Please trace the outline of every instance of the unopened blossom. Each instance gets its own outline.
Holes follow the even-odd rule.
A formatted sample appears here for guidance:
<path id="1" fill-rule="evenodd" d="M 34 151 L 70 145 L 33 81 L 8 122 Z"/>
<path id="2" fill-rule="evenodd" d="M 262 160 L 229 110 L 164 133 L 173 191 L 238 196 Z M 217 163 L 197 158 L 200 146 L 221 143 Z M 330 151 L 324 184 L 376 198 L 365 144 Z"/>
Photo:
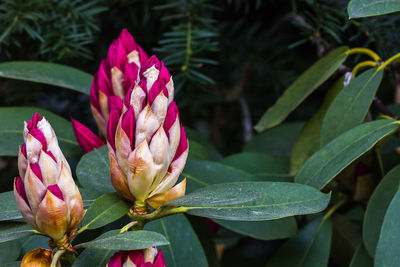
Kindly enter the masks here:
<path id="1" fill-rule="evenodd" d="M 141 70 L 139 82 L 130 89 L 125 98 L 123 111 L 119 109 L 115 109 L 111 112 L 108 124 L 107 136 L 110 164 L 111 181 L 117 192 L 123 197 L 137 203 L 149 203 L 153 208 L 157 208 L 163 204 L 181 196 L 185 193 L 186 179 L 175 185 L 185 165 L 188 153 L 188 142 L 184 129 L 181 125 L 177 105 L 173 100 L 174 90 L 172 79 L 163 62 L 152 56 Z"/>
<path id="2" fill-rule="evenodd" d="M 164 267 L 166 266 L 163 254 L 161 250 L 158 250 L 154 247 L 145 249 L 142 250 L 124 251 L 116 253 L 111 257 L 107 267 Z"/>
<path id="3" fill-rule="evenodd" d="M 46 249 L 42 248 L 37 248 L 26 253 L 22 259 L 20 266 L 23 267 L 50 267 L 54 254 L 55 253 L 51 250 Z M 56 266 L 61 267 L 60 263 L 58 262 Z"/>
<path id="4" fill-rule="evenodd" d="M 58 144 L 57 138 L 51 126 L 47 120 L 36 113 L 28 123 L 25 122 L 23 135 L 24 143 L 21 147 L 19 152 L 18 159 L 19 177 L 14 179 L 14 194 L 18 208 L 28 224 L 38 231 L 51 237 L 56 242 L 65 238 L 70 232 L 76 229 L 82 220 L 85 213 L 80 193 L 72 177 L 69 165 L 61 151 Z"/>
<path id="5" fill-rule="evenodd" d="M 73 130 L 77 140 L 80 146 L 85 153 L 87 153 L 91 151 L 104 145 L 105 145 L 105 142 L 99 137 L 95 134 L 87 127 L 78 121 L 72 118 L 71 118 Z"/>
<path id="6" fill-rule="evenodd" d="M 98 72 L 95 74 L 90 91 L 90 97 L 91 109 L 101 134 L 104 136 L 106 135 L 106 127 L 110 111 L 116 107 L 122 108 L 122 102 L 128 90 L 134 85 L 138 78 L 142 65 L 147 61 L 148 57 L 141 47 L 136 42 L 126 29 L 123 29 L 118 38 L 113 42 L 109 48 L 107 58 L 101 62 Z"/>

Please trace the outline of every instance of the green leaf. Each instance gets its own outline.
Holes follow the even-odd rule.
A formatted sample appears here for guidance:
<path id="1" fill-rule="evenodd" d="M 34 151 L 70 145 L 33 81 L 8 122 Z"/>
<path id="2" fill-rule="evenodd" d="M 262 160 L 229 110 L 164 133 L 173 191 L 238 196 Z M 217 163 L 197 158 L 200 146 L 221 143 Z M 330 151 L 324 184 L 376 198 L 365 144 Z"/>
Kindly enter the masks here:
<path id="1" fill-rule="evenodd" d="M 17 261 L 15 262 L 11 262 L 3 264 L 0 264 L 0 267 L 20 267 L 21 263 L 21 261 Z"/>
<path id="2" fill-rule="evenodd" d="M 350 264 L 349 267 L 373 267 L 373 260 L 368 253 L 363 245 L 361 244 L 358 248 L 354 254 Z"/>
<path id="3" fill-rule="evenodd" d="M 116 192 L 111 183 L 109 169 L 109 162 L 106 145 L 102 147 L 94 150 L 84 155 L 79 162 L 76 169 L 76 174 L 78 178 L 79 182 L 83 186 L 82 194 L 84 197 L 84 199 L 94 199 L 106 193 Z"/>
<path id="4" fill-rule="evenodd" d="M 64 65 L 52 63 L 32 61 L 15 61 L 11 62 L 0 63 L 0 77 L 42 83 L 61 87 L 74 90 L 85 94 L 89 94 L 90 88 L 93 78 L 93 76 L 87 73 L 77 69 Z"/>
<path id="5" fill-rule="evenodd" d="M 271 155 L 280 155 L 290 157 L 293 146 L 304 124 L 303 122 L 291 122 L 289 123 L 285 123 L 275 128 L 268 130 L 253 137 L 250 141 L 246 143 L 244 148 L 244 152 L 252 152 L 267 153 Z"/>
<path id="6" fill-rule="evenodd" d="M 217 223 L 221 225 L 226 228 L 238 233 L 249 236 L 256 239 L 265 240 L 274 240 L 279 239 L 290 238 L 296 236 L 297 232 L 297 225 L 294 217 L 287 217 L 283 218 L 274 220 L 262 221 L 251 221 L 243 222 L 239 221 L 213 220 Z"/>
<path id="7" fill-rule="evenodd" d="M 130 205 L 122 199 L 115 193 L 111 193 L 105 194 L 96 199 L 87 211 L 81 225 L 82 225 L 88 229 L 95 229 L 101 227 L 117 220 L 125 215 L 129 211 Z"/>
<path id="8" fill-rule="evenodd" d="M 400 165 L 396 165 L 390 172 L 386 174 L 376 188 L 369 201 L 366 210 L 363 223 L 363 239 L 365 247 L 368 252 L 370 256 L 374 257 L 377 244 L 378 244 L 379 237 L 382 231 L 381 230 L 382 225 L 387 210 L 400 185 Z"/>
<path id="9" fill-rule="evenodd" d="M 332 235 L 332 224 L 330 218 L 326 219 L 317 219 L 311 222 L 304 227 L 296 238 L 288 240 L 268 262 L 266 267 L 283 266 L 327 266 L 328 264 Z"/>
<path id="10" fill-rule="evenodd" d="M 188 179 L 187 188 L 187 193 L 191 192 L 195 190 L 212 184 L 233 182 L 254 181 L 265 180 L 264 176 L 251 175 L 246 172 L 237 169 L 233 167 L 214 162 L 206 161 L 188 161 L 182 175 Z M 268 240 L 273 236 L 291 236 L 293 232 L 297 231 L 295 219 L 293 218 L 288 218 L 266 221 L 252 222 L 244 221 L 246 222 L 234 221 L 218 220 L 218 223 L 231 230 L 242 234 L 261 239 Z M 226 161 L 233 164 L 238 157 L 234 156 Z M 283 176 L 279 177 L 275 177 L 271 179 L 275 181 L 279 180 L 283 180 Z M 253 158 L 258 154 L 248 153 L 242 153 L 245 154 L 250 154 Z M 254 170 L 262 170 L 263 167 L 259 166 Z M 243 156 L 238 154 L 239 158 Z M 277 170 L 281 168 L 278 166 Z"/>
<path id="11" fill-rule="evenodd" d="M 375 257 L 374 266 L 384 266 L 391 267 L 400 266 L 400 201 L 400 191 L 398 190 L 395 195 L 386 211 L 383 222 L 378 243 L 376 249 Z"/>
<path id="12" fill-rule="evenodd" d="M 320 137 L 321 131 L 321 127 L 326 113 L 330 105 L 338 93 L 342 90 L 343 86 L 343 77 L 336 81 L 327 93 L 324 99 L 323 103 L 316 113 L 309 119 L 302 129 L 293 147 L 290 159 L 290 173 L 296 174 L 310 156 L 320 149 L 321 145 Z"/>
<path id="13" fill-rule="evenodd" d="M 55 114 L 43 109 L 32 107 L 0 107 L 0 114 L 1 119 L 0 130 L 0 156 L 14 156 L 18 155 L 18 149 L 23 143 L 23 137 L 24 121 L 28 122 L 34 114 L 37 112 L 48 120 L 52 126 L 57 136 L 58 142 L 62 151 L 66 157 L 72 157 L 81 155 L 82 151 L 77 142 L 74 135 L 71 123 L 63 118 Z"/>
<path id="14" fill-rule="evenodd" d="M 22 218 L 22 216 L 19 211 L 15 200 L 13 191 L 10 191 L 6 192 L 0 193 L 0 221 L 4 221 L 18 219 Z"/>
<path id="15" fill-rule="evenodd" d="M 24 223 L 3 223 L 0 227 L 0 243 L 5 242 L 12 240 L 18 239 L 20 238 L 29 236 L 34 234 L 32 227 Z"/>
<path id="16" fill-rule="evenodd" d="M 343 46 L 334 50 L 315 63 L 309 68 L 287 88 L 283 94 L 274 105 L 267 110 L 254 128 L 259 132 L 260 132 L 279 124 L 309 95 L 332 75 L 342 63 L 346 60 L 348 47 Z"/>
<path id="17" fill-rule="evenodd" d="M 397 0 L 351 0 L 348 5 L 348 9 L 347 9 L 350 19 L 380 15 L 400 11 L 400 2 Z"/>
<path id="18" fill-rule="evenodd" d="M 80 247 L 91 248 L 106 250 L 135 250 L 147 248 L 154 246 L 161 246 L 169 244 L 165 237 L 161 234 L 149 231 L 142 230 L 138 231 L 131 231 L 120 233 L 119 234 L 119 230 L 113 230 L 104 234 L 92 241 L 87 242 L 79 244 Z"/>
<path id="19" fill-rule="evenodd" d="M 210 160 L 210 157 L 209 152 L 204 146 L 199 143 L 195 141 L 189 141 L 190 145 L 188 160 Z"/>
<path id="20" fill-rule="evenodd" d="M 186 207 L 189 214 L 216 219 L 232 220 L 253 221 L 272 220 L 297 215 L 316 213 L 326 208 L 330 199 L 330 195 L 322 193 L 311 187 L 298 184 L 282 182 L 239 182 L 233 183 L 214 184 L 198 190 L 166 204 L 167 205 L 174 205 Z"/>
<path id="21" fill-rule="evenodd" d="M 183 266 L 194 266 L 199 267 L 204 266 L 208 266 L 206 257 L 200 242 L 189 222 L 182 213 L 153 221 L 146 225 L 145 229 L 160 233 L 166 237 L 169 242 L 169 245 L 162 249 L 166 262 L 166 266 L 176 267 Z"/>
<path id="22" fill-rule="evenodd" d="M 271 155 L 263 153 L 253 153 L 243 152 L 245 153 L 240 153 L 229 156 L 221 160 L 220 163 L 242 170 L 250 174 L 258 177 L 263 180 L 272 180 L 276 177 L 282 177 L 283 179 L 278 181 L 287 180 L 291 180 L 288 178 L 289 166 L 289 161 L 287 157 L 281 156 Z"/>
<path id="23" fill-rule="evenodd" d="M 378 142 L 398 129 L 399 125 L 397 121 L 389 119 L 384 119 L 366 123 L 349 130 L 333 140 L 312 156 L 302 167 L 295 178 L 295 182 L 309 185 L 321 189 L 330 181 L 342 170 L 374 146 Z"/>
<path id="24" fill-rule="evenodd" d="M 112 250 L 102 250 L 90 248 L 86 248 L 82 253 L 80 253 L 78 257 L 72 266 L 73 267 L 78 267 L 97 266 L 107 266 L 108 263 L 110 258 L 116 251 Z"/>
<path id="25" fill-rule="evenodd" d="M 349 85 L 344 88 L 340 92 L 329 107 L 322 124 L 321 135 L 322 146 L 328 143 L 336 137 L 350 129 L 362 123 L 368 111 L 374 97 L 383 77 L 383 70 L 378 71 L 374 68 L 362 73 L 349 83 Z"/>
<path id="26" fill-rule="evenodd" d="M 19 241 L 17 240 L 11 240 L 13 241 L 5 242 L 0 244 L 0 266 L 2 266 L 2 264 L 9 263 L 13 261 L 17 260 L 21 253 L 21 245 Z"/>

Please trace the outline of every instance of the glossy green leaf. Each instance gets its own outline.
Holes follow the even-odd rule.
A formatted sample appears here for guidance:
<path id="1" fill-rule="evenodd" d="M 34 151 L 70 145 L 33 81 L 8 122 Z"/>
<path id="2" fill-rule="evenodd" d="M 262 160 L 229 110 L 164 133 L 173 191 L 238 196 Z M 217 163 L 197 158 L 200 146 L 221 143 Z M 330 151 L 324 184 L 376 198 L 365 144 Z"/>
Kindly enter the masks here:
<path id="1" fill-rule="evenodd" d="M 45 62 L 29 61 L 15 61 L 11 62 L 0 63 L 0 77 L 35 82 L 52 85 L 74 90 L 82 93 L 89 94 L 90 87 L 93 79 L 93 76 L 85 72 L 65 65 Z"/>
<path id="2" fill-rule="evenodd" d="M 21 245 L 19 241 L 17 240 L 11 240 L 13 241 L 5 242 L 0 244 L 0 266 L 1 266 L 6 263 L 10 263 L 13 261 L 17 260 L 21 253 Z"/>
<path id="3" fill-rule="evenodd" d="M 343 88 L 343 77 L 336 81 L 327 93 L 321 106 L 318 110 L 307 122 L 302 129 L 293 147 L 290 159 L 290 173 L 296 174 L 311 155 L 321 148 L 321 142 L 320 137 L 323 120 L 328 109 L 330 105 L 337 95 Z"/>
<path id="4" fill-rule="evenodd" d="M 376 188 L 369 201 L 366 210 L 363 223 L 363 239 L 365 247 L 369 254 L 372 258 L 375 254 L 376 247 L 378 242 L 381 231 L 382 224 L 387 210 L 400 185 L 400 164 L 399 166 L 394 167 L 390 172 L 386 174 Z"/>
<path id="5" fill-rule="evenodd" d="M 169 244 L 165 237 L 159 233 L 148 231 L 143 230 L 137 231 L 131 231 L 120 233 L 119 234 L 119 230 L 113 230 L 104 234 L 92 241 L 87 242 L 79 244 L 80 247 L 100 249 L 109 250 L 135 250 L 147 248 L 154 246 L 161 246 Z"/>
<path id="6" fill-rule="evenodd" d="M 34 114 L 37 112 L 48 120 L 52 126 L 57 136 L 60 147 L 66 157 L 72 157 L 81 155 L 82 151 L 79 146 L 75 138 L 72 127 L 70 122 L 49 111 L 34 107 L 0 107 L 0 114 L 1 119 L 0 130 L 0 156 L 14 156 L 18 155 L 18 149 L 23 143 L 23 137 L 24 121 L 28 122 Z"/>
<path id="7" fill-rule="evenodd" d="M 78 267 L 97 266 L 105 266 L 108 264 L 110 257 L 117 251 L 113 250 L 107 250 L 90 248 L 86 248 L 82 253 L 80 253 L 78 257 L 72 266 L 73 267 Z"/>
<path id="8" fill-rule="evenodd" d="M 242 170 L 239 170 L 231 166 L 209 161 L 188 161 L 182 175 L 188 179 L 187 186 L 187 194 L 197 189 L 210 185 L 220 183 L 251 181 L 256 181 L 265 180 L 265 176 L 252 175 Z M 293 232 L 297 231 L 296 223 L 293 217 L 287 218 L 267 221 L 253 222 L 243 222 L 237 221 L 235 222 L 223 220 L 218 220 L 218 223 L 231 230 L 253 237 L 258 236 L 258 238 L 267 240 L 274 236 L 291 236 Z M 285 177 L 280 176 L 271 178 L 270 180 L 279 181 L 284 180 Z M 237 160 L 236 155 L 233 158 L 226 160 L 232 164 Z M 258 165 L 258 168 L 253 169 L 257 171 L 264 171 L 262 166 Z M 256 154 L 250 153 L 243 153 L 246 154 L 251 154 L 252 158 Z M 276 170 L 281 169 L 281 167 L 276 167 Z M 255 227 L 249 227 L 249 225 L 253 225 Z"/>
<path id="9" fill-rule="evenodd" d="M 168 203 L 173 205 L 182 206 L 188 209 L 187 213 L 199 216 L 217 219 L 244 221 L 253 221 L 272 220 L 297 215 L 316 213 L 326 208 L 330 199 L 330 195 L 322 193 L 311 187 L 298 184 L 282 182 L 238 182 L 236 183 L 230 183 L 216 184 L 203 188 L 199 189 L 194 192 Z"/>
<path id="10" fill-rule="evenodd" d="M 373 16 L 396 12 L 400 11 L 400 2 L 397 0 L 351 0 L 348 5 L 347 11 L 348 11 L 349 18 L 357 18 Z"/>
<path id="11" fill-rule="evenodd" d="M 256 239 L 265 240 L 272 240 L 288 238 L 296 236 L 297 232 L 297 225 L 294 217 L 288 217 L 274 220 L 262 221 L 251 221 L 243 222 L 239 221 L 213 220 L 217 223 L 221 225 L 226 228 L 238 233 L 249 236 Z"/>
<path id="12" fill-rule="evenodd" d="M 166 266 L 176 267 L 185 266 L 193 266 L 204 267 L 208 266 L 206 257 L 200 242 L 189 222 L 182 213 L 153 221 L 146 225 L 145 229 L 160 233 L 169 241 L 169 245 L 162 248 L 163 253 L 166 261 Z"/>
<path id="13" fill-rule="evenodd" d="M 351 81 L 348 86 L 344 87 L 333 101 L 325 115 L 321 130 L 321 138 L 322 146 L 328 143 L 336 137 L 345 132 L 362 123 L 368 111 L 374 97 L 383 77 L 383 70 L 378 71 L 374 68 L 364 72 Z"/>
<path id="14" fill-rule="evenodd" d="M 22 218 L 22 216 L 19 211 L 15 200 L 13 191 L 10 191 L 6 192 L 0 193 L 0 221 L 4 221 L 18 219 Z"/>
<path id="15" fill-rule="evenodd" d="M 348 47 L 343 46 L 334 50 L 315 63 L 309 68 L 289 86 L 275 104 L 266 111 L 255 127 L 258 132 L 260 132 L 279 124 L 309 95 L 332 75 L 342 63 L 346 60 Z"/>
<path id="16" fill-rule="evenodd" d="M 366 250 L 364 246 L 361 244 L 358 248 L 354 254 L 350 264 L 349 267 L 373 267 L 373 260 Z"/>
<path id="17" fill-rule="evenodd" d="M 189 140 L 190 146 L 188 158 L 188 160 L 210 160 L 210 156 L 209 152 L 204 146 L 199 143 L 198 142 Z"/>
<path id="18" fill-rule="evenodd" d="M 83 186 L 82 194 L 85 199 L 95 199 L 101 195 L 115 191 L 111 183 L 109 169 L 109 160 L 106 146 L 94 150 L 84 155 L 79 162 L 76 169 L 76 174 L 78 178 L 79 182 Z"/>
<path id="19" fill-rule="evenodd" d="M 267 130 L 262 133 L 255 135 L 250 141 L 245 144 L 244 148 L 244 152 L 253 152 L 266 153 L 272 155 L 280 155 L 290 157 L 293 146 L 304 124 L 303 122 L 292 122 L 288 123 L 285 123 L 275 128 Z"/>
<path id="20" fill-rule="evenodd" d="M 289 170 L 289 158 L 282 156 L 271 155 L 263 153 L 253 153 L 245 152 L 243 153 L 234 154 L 223 159 L 219 162 L 244 171 L 252 175 L 259 177 L 263 180 L 272 180 L 276 177 L 282 177 L 283 179 L 277 181 L 281 181 L 284 179 L 289 180 L 288 176 Z M 272 179 L 268 179 L 272 177 Z"/>
<path id="21" fill-rule="evenodd" d="M 131 205 L 126 202 L 114 192 L 115 193 L 111 193 L 105 194 L 96 199 L 87 211 L 83 220 L 81 224 L 88 229 L 95 229 L 101 227 L 117 220 L 122 217 L 128 212 Z"/>
<path id="22" fill-rule="evenodd" d="M 32 227 L 24 223 L 2 223 L 0 226 L 0 243 L 5 242 L 12 240 L 18 239 L 20 238 L 29 236 L 34 234 Z"/>
<path id="23" fill-rule="evenodd" d="M 390 204 L 387 209 L 382 225 L 378 243 L 376 249 L 374 264 L 374 266 L 380 266 L 395 267 L 400 266 L 400 190 L 398 190 L 394 196 Z"/>
<path id="24" fill-rule="evenodd" d="M 332 235 L 332 224 L 329 218 L 325 220 L 316 219 L 305 226 L 300 232 L 298 236 L 287 241 L 271 259 L 267 263 L 266 267 L 297 266 L 328 266 L 328 262 L 329 258 Z"/>
<path id="25" fill-rule="evenodd" d="M 378 142 L 398 129 L 399 125 L 395 120 L 387 119 L 383 119 L 366 123 L 349 130 L 333 140 L 312 156 L 302 167 L 295 178 L 295 182 L 309 185 L 321 189 L 328 183 L 342 170 L 363 154 L 369 150 Z"/>
<path id="26" fill-rule="evenodd" d="M 21 263 L 20 261 L 15 261 L 17 262 L 9 262 L 4 264 L 0 264 L 0 267 L 20 267 Z"/>

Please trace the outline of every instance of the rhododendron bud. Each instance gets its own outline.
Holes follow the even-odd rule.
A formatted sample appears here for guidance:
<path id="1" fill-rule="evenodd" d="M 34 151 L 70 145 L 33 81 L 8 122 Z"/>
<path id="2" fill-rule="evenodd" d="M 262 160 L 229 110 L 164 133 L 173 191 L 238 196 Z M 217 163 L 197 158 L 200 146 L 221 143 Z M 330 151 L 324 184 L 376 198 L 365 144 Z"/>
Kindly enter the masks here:
<path id="1" fill-rule="evenodd" d="M 124 101 L 124 111 L 121 116 L 121 110 L 114 110 L 110 115 L 107 132 L 107 137 L 110 161 L 110 170 L 112 184 L 121 196 L 132 201 L 145 202 L 156 208 L 167 202 L 184 195 L 186 179 L 174 186 L 185 165 L 188 153 L 188 141 L 183 127 L 180 122 L 178 109 L 173 99 L 173 85 L 169 72 L 156 57 L 152 56 L 146 64 L 142 72 L 139 83 L 129 90 Z"/>
<path id="2" fill-rule="evenodd" d="M 87 153 L 91 151 L 104 145 L 105 145 L 105 142 L 99 137 L 95 134 L 87 127 L 78 121 L 72 118 L 71 118 L 73 130 L 77 140 L 80 146 L 85 153 Z"/>
<path id="3" fill-rule="evenodd" d="M 109 47 L 107 58 L 101 62 L 98 72 L 94 76 L 90 92 L 90 96 L 91 108 L 95 119 L 101 133 L 104 137 L 106 133 L 106 127 L 110 111 L 115 107 L 122 107 L 122 102 L 127 92 L 136 82 L 142 66 L 147 60 L 148 56 L 129 33 L 126 29 L 123 29 L 119 36 Z"/>
<path id="4" fill-rule="evenodd" d="M 35 229 L 57 241 L 65 237 L 65 235 L 76 229 L 82 220 L 85 213 L 81 196 L 79 191 L 72 177 L 69 165 L 61 151 L 58 145 L 57 137 L 48 121 L 43 117 L 36 113 L 28 123 L 25 123 L 24 132 L 24 143 L 20 149 L 18 158 L 19 176 L 14 179 L 14 194 L 18 208 L 27 222 Z"/>
<path id="5" fill-rule="evenodd" d="M 141 250 L 125 251 L 116 253 L 111 257 L 107 267 L 164 267 L 166 266 L 163 254 L 161 250 L 157 251 L 158 250 L 154 247 Z"/>
<path id="6" fill-rule="evenodd" d="M 37 248 L 26 253 L 22 259 L 20 266 L 23 267 L 50 267 L 54 254 L 55 253 L 51 250 L 46 249 L 42 248 Z M 60 263 L 58 262 L 56 266 L 61 267 Z"/>

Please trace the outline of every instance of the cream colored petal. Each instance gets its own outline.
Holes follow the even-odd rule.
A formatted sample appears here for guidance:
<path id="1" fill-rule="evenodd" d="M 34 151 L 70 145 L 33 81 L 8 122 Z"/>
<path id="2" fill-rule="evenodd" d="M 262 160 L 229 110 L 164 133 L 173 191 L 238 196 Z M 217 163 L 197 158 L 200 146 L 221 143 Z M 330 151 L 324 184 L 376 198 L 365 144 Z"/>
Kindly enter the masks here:
<path id="1" fill-rule="evenodd" d="M 127 55 L 128 61 L 128 63 L 132 63 L 133 61 L 140 69 L 141 64 L 140 63 L 139 54 L 137 50 L 135 50 L 131 52 Z"/>
<path id="2" fill-rule="evenodd" d="M 45 138 L 47 143 L 50 143 L 50 141 L 53 137 L 57 138 L 56 137 L 55 133 L 49 122 L 43 117 L 37 124 L 37 128 L 42 132 Z"/>
<path id="3" fill-rule="evenodd" d="M 156 116 L 160 123 L 161 124 L 164 122 L 168 107 L 168 98 L 163 94 L 165 93 L 161 92 L 160 93 L 154 100 L 151 106 L 151 108 L 155 116 Z"/>
<path id="4" fill-rule="evenodd" d="M 146 95 L 142 88 L 136 83 L 135 84 L 134 88 L 132 91 L 131 95 L 130 104 L 133 108 L 136 120 L 138 118 L 140 111 L 144 108 L 142 107 L 143 101 L 146 97 Z"/>
<path id="5" fill-rule="evenodd" d="M 67 204 L 68 208 L 69 207 L 71 206 L 71 202 L 76 198 L 79 193 L 79 192 L 76 187 L 75 183 L 72 177 L 71 173 L 65 165 L 66 164 L 62 163 L 59 176 L 57 180 L 57 184 L 61 191 L 63 195 L 64 200 Z"/>
<path id="6" fill-rule="evenodd" d="M 59 169 L 56 162 L 46 153 L 42 150 L 40 154 L 39 162 L 39 166 L 42 172 L 42 175 L 43 183 L 46 187 L 50 185 L 56 184 L 58 175 Z"/>
<path id="7" fill-rule="evenodd" d="M 171 169 L 169 173 L 165 176 L 163 180 L 158 186 L 150 195 L 150 197 L 155 195 L 156 194 L 162 193 L 168 190 L 172 187 L 173 187 L 177 180 L 178 180 L 179 176 L 183 170 L 184 167 L 187 159 L 188 153 L 188 148 L 186 151 L 182 153 L 180 157 L 174 160 L 171 165 Z"/>
<path id="8" fill-rule="evenodd" d="M 147 84 L 146 83 L 147 89 L 147 93 L 148 93 L 155 81 L 158 79 L 160 71 L 153 65 L 150 69 L 149 67 L 144 73 L 143 71 L 143 76 L 146 78 Z"/>
<path id="9" fill-rule="evenodd" d="M 36 216 L 36 222 L 40 231 L 41 232 L 46 234 L 56 241 L 62 238 L 66 232 L 68 224 L 68 211 L 67 204 L 62 200 L 57 197 L 47 190 L 42 202 L 40 204 Z"/>
<path id="10" fill-rule="evenodd" d="M 35 138 L 31 135 L 29 133 L 27 139 L 26 144 L 26 148 L 27 158 L 30 164 L 31 163 L 37 163 L 39 159 L 40 152 L 42 149 L 42 144 Z"/>
<path id="11" fill-rule="evenodd" d="M 24 143 L 26 143 L 28 137 L 29 131 L 27 128 L 27 123 L 28 122 L 24 121 L 24 125 L 23 134 Z"/>
<path id="12" fill-rule="evenodd" d="M 150 247 L 152 248 L 147 248 L 143 250 L 144 262 L 144 263 L 151 262 L 149 263 L 154 263 L 154 260 L 157 255 L 157 249 L 154 247 Z"/>
<path id="13" fill-rule="evenodd" d="M 172 155 L 176 155 L 175 154 L 180 141 L 180 122 L 178 116 L 177 116 L 175 121 L 174 123 L 169 130 L 169 142 L 171 155 Z M 173 157 L 173 156 L 171 158 L 172 161 Z"/>
<path id="14" fill-rule="evenodd" d="M 185 194 L 186 184 L 186 178 L 174 187 L 163 193 L 157 194 L 147 200 L 146 202 L 155 209 L 156 209 L 163 205 L 164 204 L 169 202 L 177 198 L 181 197 Z"/>
<path id="15" fill-rule="evenodd" d="M 150 138 L 160 126 L 160 123 L 157 118 L 152 111 L 149 105 L 146 105 L 146 106 L 140 113 L 136 123 L 135 146 L 136 147 L 140 144 L 145 140 Z"/>
<path id="16" fill-rule="evenodd" d="M 173 80 L 171 75 L 170 81 L 166 84 L 166 86 L 168 93 L 168 105 L 173 101 L 174 95 L 174 85 Z"/>
<path id="17" fill-rule="evenodd" d="M 106 122 L 104 118 L 93 105 L 89 105 L 91 106 L 92 113 L 97 125 L 100 132 L 101 136 L 105 137 L 106 135 Z"/>
<path id="18" fill-rule="evenodd" d="M 122 100 L 125 96 L 125 95 L 123 87 L 123 83 L 124 75 L 117 67 L 113 67 L 111 70 L 111 78 L 113 90 L 115 95 L 119 96 Z"/>
<path id="19" fill-rule="evenodd" d="M 83 219 L 84 216 L 86 212 L 83 207 L 83 203 L 81 195 L 77 187 L 76 186 L 76 191 L 77 193 L 74 198 L 70 200 L 68 204 L 69 216 L 68 230 L 70 231 L 76 229 L 79 225 Z"/>
<path id="20" fill-rule="evenodd" d="M 117 192 L 120 196 L 133 202 L 135 200 L 131 193 L 130 194 L 128 182 L 125 175 L 122 170 L 118 165 L 117 161 L 115 158 L 114 154 L 109 151 L 110 167 L 110 172 L 111 182 L 113 186 Z"/>
<path id="21" fill-rule="evenodd" d="M 27 160 L 21 151 L 21 146 L 19 149 L 18 160 L 18 165 L 19 175 L 23 181 L 23 179 L 24 179 L 27 166 L 28 161 Z"/>
<path id="22" fill-rule="evenodd" d="M 129 167 L 129 171 L 127 177 L 130 192 L 136 200 L 145 200 L 148 194 L 153 181 L 156 174 L 156 170 L 152 155 L 145 139 L 130 155 L 128 161 Z"/>
<path id="23" fill-rule="evenodd" d="M 109 117 L 109 116 L 108 97 L 101 91 L 99 91 L 99 100 L 101 111 L 102 114 L 104 118 L 106 123 L 105 126 L 105 128 Z"/>
<path id="24" fill-rule="evenodd" d="M 128 258 L 124 261 L 126 262 L 123 262 L 122 267 L 138 267 L 131 261 L 130 257 L 126 257 Z"/>
<path id="25" fill-rule="evenodd" d="M 48 145 L 48 151 L 51 151 L 53 155 L 56 159 L 57 161 L 57 165 L 60 170 L 61 167 L 61 163 L 65 163 L 64 164 L 70 172 L 70 167 L 58 144 L 58 143 L 57 139 L 52 139 Z"/>
<path id="26" fill-rule="evenodd" d="M 125 132 L 121 127 L 122 115 L 117 126 L 116 133 L 115 143 L 116 151 L 116 156 L 118 163 L 118 164 L 125 174 L 129 173 L 128 172 L 128 168 L 127 163 L 129 155 L 132 151 L 129 137 L 127 136 Z"/>
<path id="27" fill-rule="evenodd" d="M 17 205 L 18 209 L 24 218 L 27 223 L 34 228 L 37 228 L 33 214 L 30 208 L 23 198 L 20 196 L 15 187 L 15 181 L 14 183 L 14 195 Z"/>
<path id="28" fill-rule="evenodd" d="M 24 181 L 24 185 L 29 203 L 33 214 L 36 214 L 39 203 L 41 202 L 46 191 L 46 188 L 40 180 L 33 172 L 30 168 L 28 165 Z"/>
<path id="29" fill-rule="evenodd" d="M 150 191 L 156 188 L 163 178 L 167 172 L 169 166 L 170 158 L 169 146 L 168 139 L 164 131 L 163 127 L 160 127 L 158 131 L 153 135 L 150 145 L 150 149 L 155 164 L 156 172 L 157 173 L 153 183 L 150 189 Z"/>

